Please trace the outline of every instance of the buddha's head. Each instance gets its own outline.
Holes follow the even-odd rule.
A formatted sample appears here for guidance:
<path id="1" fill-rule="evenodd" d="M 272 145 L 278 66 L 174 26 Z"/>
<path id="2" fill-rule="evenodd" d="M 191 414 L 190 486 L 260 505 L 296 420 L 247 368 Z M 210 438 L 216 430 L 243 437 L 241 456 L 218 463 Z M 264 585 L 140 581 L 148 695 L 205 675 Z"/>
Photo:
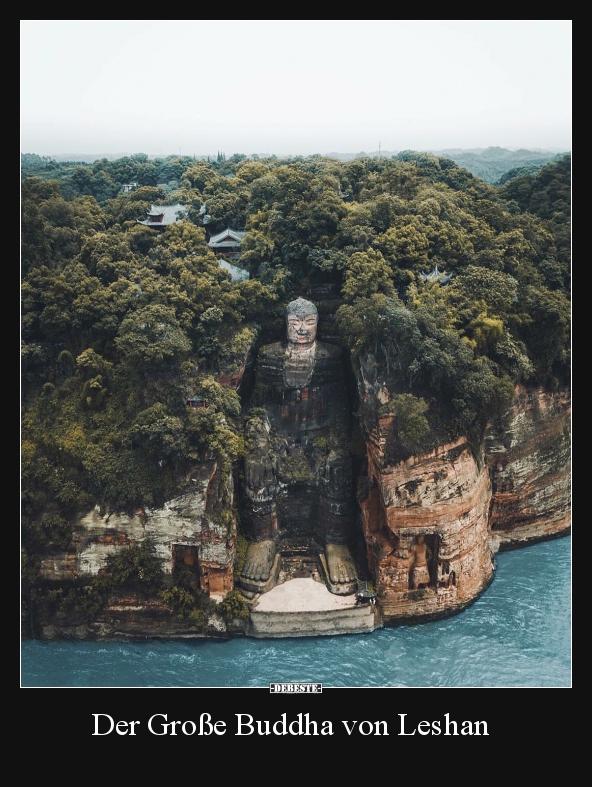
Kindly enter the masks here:
<path id="1" fill-rule="evenodd" d="M 298 298 L 287 305 L 287 334 L 288 344 L 291 349 L 298 351 L 309 349 L 314 345 L 316 337 L 318 318 L 318 312 L 316 306 L 311 302 L 302 298 Z"/>

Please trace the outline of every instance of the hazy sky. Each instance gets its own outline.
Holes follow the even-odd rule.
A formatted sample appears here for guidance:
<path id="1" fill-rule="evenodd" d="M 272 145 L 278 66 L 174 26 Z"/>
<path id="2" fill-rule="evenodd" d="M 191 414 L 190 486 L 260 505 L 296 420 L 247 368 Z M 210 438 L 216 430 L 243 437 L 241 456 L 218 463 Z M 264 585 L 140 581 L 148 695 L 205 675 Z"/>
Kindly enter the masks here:
<path id="1" fill-rule="evenodd" d="M 248 154 L 299 155 L 385 151 L 489 147 L 571 150 L 572 20 L 157 20 L 153 21 L 109 20 L 21 20 L 21 152 L 43 155 L 86 153 L 169 155 Z"/>

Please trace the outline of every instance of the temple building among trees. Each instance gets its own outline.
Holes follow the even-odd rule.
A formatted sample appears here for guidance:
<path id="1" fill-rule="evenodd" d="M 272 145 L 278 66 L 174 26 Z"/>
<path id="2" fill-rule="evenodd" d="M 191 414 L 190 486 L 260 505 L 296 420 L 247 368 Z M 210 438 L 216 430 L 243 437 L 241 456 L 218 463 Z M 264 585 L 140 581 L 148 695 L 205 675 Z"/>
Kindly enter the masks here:
<path id="1" fill-rule="evenodd" d="M 247 231 L 239 231 L 228 228 L 220 233 L 211 236 L 208 242 L 208 246 L 217 252 L 230 259 L 237 259 L 240 255 L 240 246 Z"/>
<path id="2" fill-rule="evenodd" d="M 143 220 L 137 219 L 138 223 L 158 229 L 163 229 L 167 226 L 175 223 L 185 218 L 186 212 L 186 206 L 179 203 L 169 206 L 164 206 L 152 205 L 150 210 L 147 214 L 147 218 Z"/>

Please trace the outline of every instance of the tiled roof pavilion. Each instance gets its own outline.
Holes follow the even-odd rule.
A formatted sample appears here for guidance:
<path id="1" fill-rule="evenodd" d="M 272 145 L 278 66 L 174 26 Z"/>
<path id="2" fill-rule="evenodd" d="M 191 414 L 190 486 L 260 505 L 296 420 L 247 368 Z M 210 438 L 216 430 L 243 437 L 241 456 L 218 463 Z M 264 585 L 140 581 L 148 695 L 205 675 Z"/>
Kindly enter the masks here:
<path id="1" fill-rule="evenodd" d="M 151 227 L 160 228 L 173 224 L 185 217 L 186 206 L 179 203 L 173 205 L 165 206 L 152 205 L 150 210 L 147 214 L 147 218 L 144 220 L 137 219 L 138 223 Z"/>
<path id="2" fill-rule="evenodd" d="M 238 231 L 228 228 L 227 229 L 217 234 L 210 237 L 208 244 L 211 248 L 218 249 L 235 249 L 239 246 L 247 232 L 245 231 Z"/>

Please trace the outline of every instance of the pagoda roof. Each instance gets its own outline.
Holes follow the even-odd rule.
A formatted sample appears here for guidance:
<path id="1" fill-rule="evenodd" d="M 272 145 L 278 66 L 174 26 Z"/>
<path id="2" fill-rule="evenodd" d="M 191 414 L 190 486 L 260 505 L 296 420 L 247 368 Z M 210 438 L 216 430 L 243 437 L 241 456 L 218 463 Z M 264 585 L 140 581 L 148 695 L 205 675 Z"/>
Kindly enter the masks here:
<path id="1" fill-rule="evenodd" d="M 246 231 L 239 231 L 228 228 L 223 231 L 210 237 L 208 244 L 210 247 L 233 246 L 240 244 L 246 234 Z"/>
<path id="2" fill-rule="evenodd" d="M 181 220 L 185 216 L 186 206 L 179 203 L 167 206 L 152 205 L 150 210 L 147 214 L 147 218 L 144 220 L 137 219 L 138 223 L 148 226 L 155 226 L 160 227 L 169 225 Z M 154 220 L 162 215 L 162 219 Z"/>
<path id="3" fill-rule="evenodd" d="M 420 276 L 424 282 L 439 281 L 440 284 L 444 285 L 448 283 L 452 278 L 453 274 L 448 274 L 439 271 L 437 264 L 436 264 L 433 270 L 429 273 L 421 272 Z"/>

